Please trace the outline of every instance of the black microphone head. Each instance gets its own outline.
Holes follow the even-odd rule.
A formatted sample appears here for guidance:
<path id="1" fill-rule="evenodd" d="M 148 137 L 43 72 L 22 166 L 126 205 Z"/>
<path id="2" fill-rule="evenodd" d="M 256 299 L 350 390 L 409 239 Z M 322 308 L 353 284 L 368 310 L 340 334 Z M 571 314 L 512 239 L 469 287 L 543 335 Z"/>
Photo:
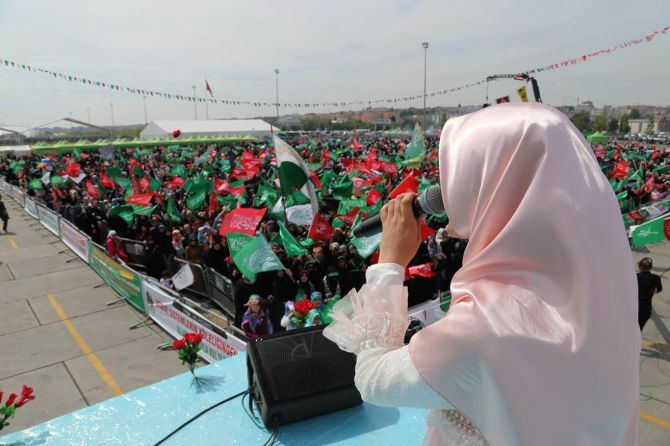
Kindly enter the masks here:
<path id="1" fill-rule="evenodd" d="M 418 204 L 423 213 L 428 214 L 442 214 L 445 210 L 442 198 L 442 192 L 439 185 L 433 185 L 426 189 L 418 198 Z"/>

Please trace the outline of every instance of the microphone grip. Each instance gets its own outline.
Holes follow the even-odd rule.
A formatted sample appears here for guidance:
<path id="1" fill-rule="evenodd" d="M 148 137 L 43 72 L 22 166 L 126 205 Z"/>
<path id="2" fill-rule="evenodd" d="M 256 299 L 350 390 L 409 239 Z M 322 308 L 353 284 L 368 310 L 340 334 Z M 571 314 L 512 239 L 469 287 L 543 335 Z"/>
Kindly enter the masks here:
<path id="1" fill-rule="evenodd" d="M 356 237 L 360 237 L 364 236 L 373 235 L 382 229 L 382 224 L 380 214 L 379 214 L 363 221 L 357 226 L 353 230 L 353 235 Z M 425 214 L 421 207 L 418 199 L 414 199 L 412 203 L 413 214 L 417 218 Z"/>

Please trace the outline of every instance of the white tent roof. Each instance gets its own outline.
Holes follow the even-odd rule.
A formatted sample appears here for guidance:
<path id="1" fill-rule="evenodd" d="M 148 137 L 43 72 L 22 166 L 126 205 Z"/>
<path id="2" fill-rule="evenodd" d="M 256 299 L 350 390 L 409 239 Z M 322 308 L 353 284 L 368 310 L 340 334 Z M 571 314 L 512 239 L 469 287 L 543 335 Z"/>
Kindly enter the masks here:
<path id="1" fill-rule="evenodd" d="M 174 129 L 179 129 L 182 136 L 215 135 L 238 135 L 243 136 L 249 134 L 256 136 L 269 136 L 271 133 L 271 127 L 269 123 L 259 119 L 242 119 L 238 120 L 164 120 L 152 121 L 144 128 L 140 134 L 140 138 L 148 138 L 163 137 L 171 135 Z M 279 131 L 275 127 L 273 131 Z"/>

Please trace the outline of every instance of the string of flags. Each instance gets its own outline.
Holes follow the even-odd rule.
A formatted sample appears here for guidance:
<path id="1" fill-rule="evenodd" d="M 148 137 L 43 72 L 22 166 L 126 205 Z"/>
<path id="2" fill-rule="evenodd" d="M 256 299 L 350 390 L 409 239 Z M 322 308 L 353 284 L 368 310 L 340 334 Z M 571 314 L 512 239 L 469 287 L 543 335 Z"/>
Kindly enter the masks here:
<path id="1" fill-rule="evenodd" d="M 347 107 L 364 105 L 385 104 L 413 101 L 423 98 L 423 95 L 419 95 L 380 99 L 316 102 L 285 102 L 281 103 L 262 101 L 243 100 L 214 97 L 210 84 L 205 80 L 205 91 L 209 93 L 209 97 L 200 97 L 156 90 L 151 90 L 135 87 L 125 86 L 111 82 L 90 79 L 80 75 L 59 72 L 18 62 L 0 57 L 0 67 L 12 68 L 34 73 L 46 74 L 60 80 L 79 83 L 88 86 L 102 88 L 117 92 L 122 92 L 149 97 L 156 97 L 171 100 L 239 106 L 243 105 L 261 107 L 306 108 L 331 107 Z M 593 58 L 644 43 L 648 43 L 661 34 L 667 34 L 670 30 L 670 24 L 660 31 L 656 30 L 642 37 L 630 40 L 608 48 L 592 52 L 570 59 L 521 72 L 520 74 L 534 74 L 546 71 L 551 71 L 586 62 Z M 508 76 L 504 75 L 501 76 L 491 76 L 485 79 L 446 89 L 428 93 L 427 96 L 433 97 L 449 94 L 469 88 L 481 85 L 492 80 Z"/>

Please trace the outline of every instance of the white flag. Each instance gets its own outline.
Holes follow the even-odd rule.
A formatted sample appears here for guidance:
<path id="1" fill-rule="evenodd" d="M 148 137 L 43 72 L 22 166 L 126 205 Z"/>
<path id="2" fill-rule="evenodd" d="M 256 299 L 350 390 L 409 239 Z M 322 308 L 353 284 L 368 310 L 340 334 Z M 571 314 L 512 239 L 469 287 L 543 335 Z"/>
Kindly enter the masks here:
<path id="1" fill-rule="evenodd" d="M 314 215 L 311 204 L 300 205 L 292 206 L 286 209 L 286 215 L 288 221 L 295 224 L 302 225 L 310 226 L 313 220 Z"/>
<path id="2" fill-rule="evenodd" d="M 51 173 L 47 171 L 41 178 L 42 183 L 45 185 L 49 185 L 51 181 L 50 178 Z"/>
<path id="3" fill-rule="evenodd" d="M 172 277 L 172 281 L 174 286 L 176 290 L 180 290 L 186 288 L 194 283 L 194 278 L 193 273 L 189 264 L 184 264 L 176 274 Z"/>

